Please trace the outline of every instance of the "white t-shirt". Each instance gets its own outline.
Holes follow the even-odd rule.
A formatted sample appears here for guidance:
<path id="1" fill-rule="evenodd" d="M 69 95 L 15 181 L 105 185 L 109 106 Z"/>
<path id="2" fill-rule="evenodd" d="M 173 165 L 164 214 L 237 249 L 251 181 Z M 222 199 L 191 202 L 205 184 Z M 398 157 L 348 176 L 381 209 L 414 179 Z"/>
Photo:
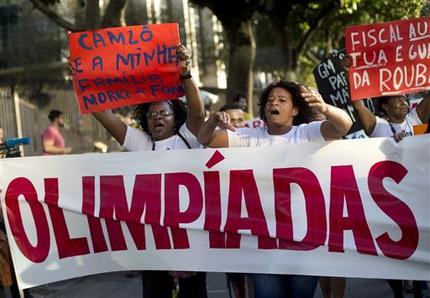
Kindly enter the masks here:
<path id="1" fill-rule="evenodd" d="M 263 127 L 255 128 L 240 128 L 233 132 L 228 130 L 228 137 L 229 147 L 266 147 L 275 145 L 292 144 L 296 144 L 306 142 L 321 142 L 325 140 L 321 133 L 321 125 L 322 121 L 316 121 L 308 124 L 302 124 L 298 126 L 293 126 L 287 134 L 279 135 L 272 135 L 268 133 L 267 128 Z"/>
<path id="2" fill-rule="evenodd" d="M 397 134 L 403 130 L 405 131 L 407 136 L 413 136 L 413 126 L 423 124 L 417 114 L 416 109 L 412 109 L 406 116 L 405 120 L 401 123 L 391 123 L 392 126 Z M 389 137 L 393 136 L 393 132 L 390 126 L 390 123 L 385 119 L 376 116 L 376 124 L 374 129 L 370 136 L 371 137 Z"/>
<path id="3" fill-rule="evenodd" d="M 127 126 L 127 130 L 123 145 L 124 148 L 128 151 L 151 151 L 153 147 L 153 143 L 155 143 L 155 151 L 169 150 L 184 149 L 188 149 L 188 148 L 184 141 L 177 135 L 173 135 L 172 137 L 162 140 L 153 142 L 150 136 L 145 132 L 139 129 Z M 201 148 L 201 146 L 197 139 L 191 131 L 187 127 L 184 123 L 179 130 L 180 133 L 189 144 L 191 148 Z"/>

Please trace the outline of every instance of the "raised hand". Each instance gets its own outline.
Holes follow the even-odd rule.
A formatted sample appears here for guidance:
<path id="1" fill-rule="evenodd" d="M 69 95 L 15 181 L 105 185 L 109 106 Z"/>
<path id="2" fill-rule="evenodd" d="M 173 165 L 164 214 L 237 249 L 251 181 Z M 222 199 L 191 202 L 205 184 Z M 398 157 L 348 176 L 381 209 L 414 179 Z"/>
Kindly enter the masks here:
<path id="1" fill-rule="evenodd" d="M 317 112 L 325 114 L 327 112 L 328 108 L 327 104 L 324 101 L 320 93 L 316 90 L 311 90 L 305 87 L 306 86 L 302 86 L 300 87 L 301 95 L 311 108 L 315 109 Z"/>
<path id="2" fill-rule="evenodd" d="M 211 115 L 208 120 L 212 124 L 222 129 L 227 129 L 232 131 L 236 131 L 236 129 L 230 122 L 230 117 L 227 113 L 223 112 L 216 112 Z"/>
<path id="3" fill-rule="evenodd" d="M 179 62 L 182 67 L 182 73 L 180 74 L 184 75 L 189 73 L 191 69 L 191 60 L 192 54 L 185 46 L 180 44 L 177 48 L 177 58 Z"/>

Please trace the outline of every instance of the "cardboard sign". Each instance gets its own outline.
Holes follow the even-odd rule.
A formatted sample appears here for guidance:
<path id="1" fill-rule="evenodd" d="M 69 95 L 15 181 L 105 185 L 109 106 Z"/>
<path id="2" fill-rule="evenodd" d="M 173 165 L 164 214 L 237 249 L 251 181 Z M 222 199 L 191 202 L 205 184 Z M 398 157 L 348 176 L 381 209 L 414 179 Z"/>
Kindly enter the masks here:
<path id="1" fill-rule="evenodd" d="M 345 32 L 347 53 L 351 59 L 351 67 L 349 71 L 350 92 L 352 100 L 362 99 L 372 97 L 410 93 L 430 89 L 430 17 L 367 25 L 348 27 Z"/>
<path id="2" fill-rule="evenodd" d="M 349 87 L 348 76 L 346 69 L 342 65 L 342 60 L 345 56 L 345 50 L 341 50 L 333 53 L 314 68 L 313 73 L 319 92 L 322 96 L 325 102 L 329 104 L 344 110 L 349 115 L 353 122 L 353 125 L 348 133 L 347 139 L 351 134 L 351 137 L 356 138 L 355 133 L 363 129 L 357 113 L 351 103 Z M 375 114 L 375 106 L 372 100 L 365 100 L 365 104 L 367 108 Z"/>
<path id="3" fill-rule="evenodd" d="M 74 33 L 69 33 L 70 57 L 70 66 L 72 70 L 74 87 L 81 113 L 93 112 L 146 102 L 177 98 L 184 95 L 183 89 L 180 83 L 180 66 L 176 58 L 176 47 L 180 44 L 178 26 L 177 24 L 160 24 L 111 28 L 93 31 Z"/>

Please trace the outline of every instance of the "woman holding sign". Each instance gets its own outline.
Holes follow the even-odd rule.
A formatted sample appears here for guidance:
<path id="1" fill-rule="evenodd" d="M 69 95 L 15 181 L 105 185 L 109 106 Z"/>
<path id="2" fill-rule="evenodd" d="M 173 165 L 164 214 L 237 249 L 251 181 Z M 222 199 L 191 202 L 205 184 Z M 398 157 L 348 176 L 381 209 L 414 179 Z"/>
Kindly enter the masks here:
<path id="1" fill-rule="evenodd" d="M 180 101 L 176 99 L 157 102 L 140 104 L 135 109 L 137 121 L 143 130 L 137 129 L 126 125 L 110 111 L 96 112 L 94 116 L 127 151 L 156 151 L 182 149 L 201 148 L 196 136 L 204 120 L 204 105 L 197 87 L 192 79 L 190 72 L 190 54 L 184 46 L 179 46 L 176 54 L 182 65 L 182 72 L 180 77 L 186 94 L 187 106 Z M 183 273 L 170 273 L 162 271 L 143 271 L 144 298 L 171 298 L 174 285 L 173 277 L 179 281 L 179 297 L 192 297 L 203 298 L 207 297 L 206 286 L 206 274 L 189 272 Z"/>
<path id="2" fill-rule="evenodd" d="M 199 142 L 210 147 L 263 147 L 284 144 L 310 142 L 319 142 L 341 138 L 347 133 L 353 123 L 347 114 L 340 109 L 325 103 L 319 93 L 308 89 L 293 82 L 280 81 L 271 84 L 264 90 L 260 98 L 260 118 L 266 122 L 267 127 L 251 128 L 242 128 L 236 129 L 232 126 L 228 115 L 222 112 L 213 114 L 203 125 L 199 133 Z M 318 281 L 318 277 L 310 276 L 263 274 L 254 274 L 253 278 L 256 298 L 268 297 L 272 298 L 281 297 L 313 297 Z M 327 120 L 311 122 L 317 112 L 324 114 Z M 218 125 L 221 129 L 215 130 Z"/>
<path id="3" fill-rule="evenodd" d="M 430 96 L 428 95 L 421 101 L 415 109 L 410 110 L 406 97 L 403 95 L 398 95 L 394 96 L 385 96 L 378 99 L 379 106 L 384 116 L 383 118 L 375 116 L 370 110 L 369 111 L 361 100 L 351 102 L 357 111 L 365 132 L 370 137 L 389 137 L 393 136 L 398 142 L 404 137 L 414 135 L 414 126 L 421 125 L 427 122 L 430 117 Z"/>
<path id="4" fill-rule="evenodd" d="M 425 96 L 415 109 L 410 110 L 408 102 L 405 95 L 397 95 L 395 96 L 385 96 L 378 99 L 379 110 L 382 111 L 383 118 L 375 116 L 364 104 L 362 100 L 352 102 L 352 104 L 357 111 L 365 133 L 370 137 L 393 137 L 398 142 L 405 137 L 414 135 L 414 126 L 421 125 L 430 120 L 430 95 Z M 403 297 L 403 288 L 401 280 L 387 280 L 395 297 Z M 413 285 L 414 296 L 418 297 L 422 297 L 421 288 L 426 285 L 414 280 Z"/>

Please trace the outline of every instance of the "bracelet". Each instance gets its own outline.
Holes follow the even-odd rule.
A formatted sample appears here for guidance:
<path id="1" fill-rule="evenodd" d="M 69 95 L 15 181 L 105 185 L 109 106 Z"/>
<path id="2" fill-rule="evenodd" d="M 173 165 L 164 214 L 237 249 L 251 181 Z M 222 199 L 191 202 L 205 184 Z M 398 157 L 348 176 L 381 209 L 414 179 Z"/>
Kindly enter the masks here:
<path id="1" fill-rule="evenodd" d="M 191 73 L 189 72 L 188 72 L 184 74 L 180 74 L 180 79 L 182 80 L 187 79 L 191 79 L 192 77 Z"/>

